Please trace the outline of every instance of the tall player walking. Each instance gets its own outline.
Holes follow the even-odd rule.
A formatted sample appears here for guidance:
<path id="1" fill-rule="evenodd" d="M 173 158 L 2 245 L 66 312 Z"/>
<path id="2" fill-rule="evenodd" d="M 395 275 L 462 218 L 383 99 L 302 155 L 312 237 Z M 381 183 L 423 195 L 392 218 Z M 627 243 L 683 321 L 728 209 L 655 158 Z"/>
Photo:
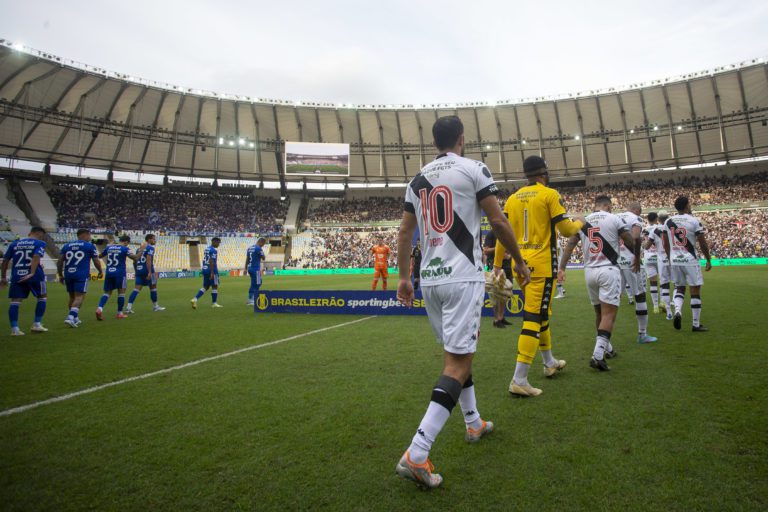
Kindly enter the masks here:
<path id="1" fill-rule="evenodd" d="M 495 195 L 498 190 L 487 167 L 481 162 L 462 157 L 464 146 L 463 125 L 457 115 L 437 119 L 433 127 L 434 143 L 440 154 L 414 177 L 407 189 L 398 241 L 399 284 L 397 294 L 400 301 L 408 307 L 413 303 L 414 293 L 409 274 L 409 251 L 415 230 L 418 225 L 425 262 L 421 270 L 421 287 L 429 320 L 439 343 L 443 344 L 444 358 L 442 373 L 432 391 L 430 403 L 409 447 L 396 466 L 397 474 L 427 488 L 439 487 L 443 479 L 439 474 L 433 473 L 434 468 L 428 457 L 432 444 L 448 419 L 456 403 L 460 404 L 466 425 L 465 441 L 474 442 L 493 430 L 493 423 L 482 420 L 477 408 L 472 373 L 472 362 L 478 341 L 485 280 L 480 242 L 481 209 L 485 211 L 494 232 L 515 261 L 515 269 L 523 286 L 527 283 L 529 275 L 511 228 L 502 213 Z"/>

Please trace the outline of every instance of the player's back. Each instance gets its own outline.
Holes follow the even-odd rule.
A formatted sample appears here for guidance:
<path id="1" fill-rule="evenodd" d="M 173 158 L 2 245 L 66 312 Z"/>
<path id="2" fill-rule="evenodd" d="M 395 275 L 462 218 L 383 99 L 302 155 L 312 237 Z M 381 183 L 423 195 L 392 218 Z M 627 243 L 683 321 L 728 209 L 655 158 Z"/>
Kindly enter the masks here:
<path id="1" fill-rule="evenodd" d="M 69 278 L 80 279 L 87 279 L 90 274 L 90 269 L 91 259 L 96 252 L 95 247 L 92 243 L 81 240 L 77 240 L 66 244 L 62 248 L 61 253 L 64 257 L 64 276 Z"/>
<path id="2" fill-rule="evenodd" d="M 617 266 L 619 262 L 620 233 L 629 229 L 624 220 L 610 212 L 596 211 L 586 217 L 586 222 L 579 233 L 581 240 L 585 267 Z"/>
<path id="3" fill-rule="evenodd" d="M 202 265 L 203 270 L 209 270 L 213 267 L 213 270 L 217 270 L 217 249 L 212 246 L 207 246 L 204 251 L 204 255 Z"/>
<path id="4" fill-rule="evenodd" d="M 505 205 L 504 210 L 516 235 L 522 255 L 531 271 L 532 277 L 551 277 L 557 263 L 557 240 L 555 234 L 555 225 L 566 215 L 559 193 L 551 188 L 537 183 L 523 187 L 510 196 Z"/>
<path id="5" fill-rule="evenodd" d="M 106 272 L 108 276 L 123 276 L 126 272 L 126 260 L 131 251 L 128 247 L 117 244 L 109 244 L 101 255 L 106 258 Z"/>
<path id="6" fill-rule="evenodd" d="M 260 270 L 262 255 L 263 257 L 263 249 L 255 243 L 247 249 L 247 253 L 249 258 L 249 270 L 254 271 Z"/>
<path id="7" fill-rule="evenodd" d="M 643 219 L 636 214 L 630 211 L 626 211 L 616 215 L 625 223 L 629 230 L 631 230 L 635 227 L 639 227 L 642 232 L 643 224 Z M 627 248 L 622 242 L 620 245 L 620 258 L 619 262 L 622 267 L 628 269 L 632 264 L 634 260 L 634 253 Z"/>
<path id="8" fill-rule="evenodd" d="M 689 214 L 678 214 L 670 217 L 665 224 L 665 229 L 669 232 L 670 254 L 670 263 L 674 265 L 698 265 L 698 257 L 696 249 L 696 239 L 698 235 L 704 233 L 704 229 L 699 219 Z"/>
<path id="9" fill-rule="evenodd" d="M 147 244 L 142 253 L 139 259 L 135 263 L 135 270 L 138 275 L 146 275 L 154 271 L 155 245 Z M 152 257 L 151 267 L 149 267 L 147 257 Z"/>
<path id="10" fill-rule="evenodd" d="M 31 271 L 33 256 L 38 255 L 41 259 L 45 254 L 46 243 L 33 238 L 24 238 L 13 241 L 7 248 L 4 258 L 12 261 L 11 281 L 15 282 L 28 275 Z M 42 262 L 40 263 L 33 278 L 36 280 L 45 278 Z"/>
<path id="11" fill-rule="evenodd" d="M 436 159 L 425 166 L 410 182 L 406 194 L 405 210 L 416 215 L 421 240 L 422 254 L 421 283 L 426 286 L 448 282 L 484 281 L 480 240 L 481 200 L 498 192 L 489 170 L 483 163 L 462 157 L 452 153 L 440 154 Z"/>

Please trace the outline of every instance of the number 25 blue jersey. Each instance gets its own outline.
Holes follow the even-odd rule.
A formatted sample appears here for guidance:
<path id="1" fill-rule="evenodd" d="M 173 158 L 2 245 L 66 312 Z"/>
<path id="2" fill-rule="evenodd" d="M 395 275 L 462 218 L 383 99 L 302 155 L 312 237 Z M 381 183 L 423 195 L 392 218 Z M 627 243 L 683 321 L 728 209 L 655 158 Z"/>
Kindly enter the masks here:
<path id="1" fill-rule="evenodd" d="M 65 244 L 62 248 L 61 253 L 64 258 L 64 262 L 63 273 L 65 278 L 80 280 L 88 279 L 90 275 L 91 260 L 97 253 L 96 247 L 90 242 L 79 240 Z"/>
<path id="2" fill-rule="evenodd" d="M 4 258 L 12 261 L 12 266 L 11 282 L 15 283 L 30 273 L 32 264 L 32 259 L 36 255 L 44 258 L 46 243 L 33 238 L 24 238 L 12 242 L 9 246 L 5 254 Z M 44 280 L 45 276 L 42 264 L 39 264 L 32 279 L 37 280 Z"/>

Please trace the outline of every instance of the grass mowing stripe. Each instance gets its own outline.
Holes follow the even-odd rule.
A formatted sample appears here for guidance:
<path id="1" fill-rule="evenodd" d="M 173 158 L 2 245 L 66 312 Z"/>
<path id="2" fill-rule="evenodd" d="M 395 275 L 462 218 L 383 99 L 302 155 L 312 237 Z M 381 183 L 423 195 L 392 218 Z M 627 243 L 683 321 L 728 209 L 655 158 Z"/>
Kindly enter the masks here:
<path id="1" fill-rule="evenodd" d="M 87 388 L 48 399 L 0 411 L 0 418 L 24 412 L 38 407 L 63 401 L 112 387 L 165 374 L 204 363 L 225 358 L 242 353 L 279 344 L 296 339 L 351 325 L 371 319 L 376 316 L 370 316 L 314 330 L 273 341 L 246 347 L 225 353 L 207 357 L 159 370 Z"/>

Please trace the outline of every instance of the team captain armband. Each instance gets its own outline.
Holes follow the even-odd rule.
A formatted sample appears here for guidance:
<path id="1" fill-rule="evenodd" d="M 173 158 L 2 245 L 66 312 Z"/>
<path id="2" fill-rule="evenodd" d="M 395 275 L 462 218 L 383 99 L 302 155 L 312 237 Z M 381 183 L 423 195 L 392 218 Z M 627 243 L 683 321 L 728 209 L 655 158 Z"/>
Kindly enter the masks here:
<path id="1" fill-rule="evenodd" d="M 498 195 L 499 190 L 496 184 L 494 182 L 476 193 L 476 197 L 477 201 L 480 201 L 491 195 Z"/>

